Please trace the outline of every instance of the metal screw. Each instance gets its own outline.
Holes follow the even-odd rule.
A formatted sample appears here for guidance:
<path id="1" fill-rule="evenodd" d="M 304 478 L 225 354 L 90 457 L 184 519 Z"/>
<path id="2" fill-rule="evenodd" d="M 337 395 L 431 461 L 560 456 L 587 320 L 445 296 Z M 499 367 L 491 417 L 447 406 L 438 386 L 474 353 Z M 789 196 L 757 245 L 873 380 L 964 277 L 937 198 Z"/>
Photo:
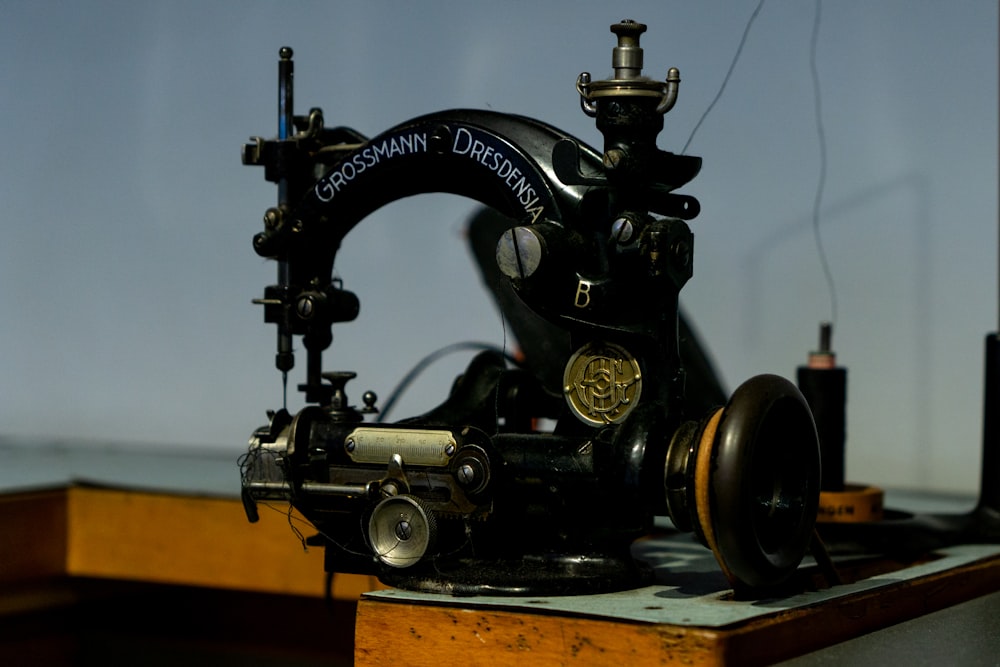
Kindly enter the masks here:
<path id="1" fill-rule="evenodd" d="M 347 452 L 352 452 L 355 450 L 356 444 L 353 439 L 348 439 L 345 443 L 345 448 Z"/>
<path id="2" fill-rule="evenodd" d="M 309 319 L 315 314 L 315 302 L 312 296 L 306 296 L 299 299 L 296 305 L 297 314 L 303 319 Z"/>
<path id="3" fill-rule="evenodd" d="M 610 149 L 603 155 L 603 163 L 606 169 L 614 170 L 620 167 L 627 157 L 625 151 L 621 149 Z"/>
<path id="4" fill-rule="evenodd" d="M 612 235 L 618 244 L 625 245 L 631 240 L 634 232 L 633 226 L 631 221 L 623 216 L 613 221 L 611 229 Z"/>
<path id="5" fill-rule="evenodd" d="M 457 473 L 458 481 L 464 485 L 470 485 L 474 482 L 476 477 L 474 468 L 468 464 L 463 464 L 458 468 Z"/>
<path id="6" fill-rule="evenodd" d="M 412 528 L 409 522 L 401 519 L 396 525 L 394 531 L 397 538 L 402 541 L 408 540 L 412 535 Z"/>
<path id="7" fill-rule="evenodd" d="M 519 279 L 527 278 L 534 274 L 541 264 L 543 252 L 542 243 L 535 231 L 525 226 L 520 226 L 505 231 L 499 240 L 496 252 L 496 257 L 500 270 L 510 278 Z"/>
<path id="8" fill-rule="evenodd" d="M 445 449 L 445 452 L 447 456 L 452 456 L 455 452 L 455 446 L 452 444 L 448 444 Z"/>
<path id="9" fill-rule="evenodd" d="M 263 221 L 266 229 L 272 229 L 277 228 L 281 219 L 280 211 L 276 208 L 271 207 L 264 213 Z"/>
<path id="10" fill-rule="evenodd" d="M 399 491 L 398 487 L 395 483 L 390 481 L 382 485 L 379 491 L 382 497 L 386 498 L 398 495 Z"/>

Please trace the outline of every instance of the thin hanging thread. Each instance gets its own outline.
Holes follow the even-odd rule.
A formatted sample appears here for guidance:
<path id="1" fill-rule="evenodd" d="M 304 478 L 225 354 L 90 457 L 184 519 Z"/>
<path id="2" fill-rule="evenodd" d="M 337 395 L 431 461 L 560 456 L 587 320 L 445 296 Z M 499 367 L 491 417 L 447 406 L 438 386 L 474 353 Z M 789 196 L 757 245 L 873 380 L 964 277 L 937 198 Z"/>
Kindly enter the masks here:
<path id="1" fill-rule="evenodd" d="M 699 128 L 710 112 L 721 97 L 740 57 L 750 31 L 752 25 L 763 7 L 764 0 L 760 0 L 747 22 L 737 49 L 731 62 L 728 70 L 716 95 L 697 122 L 680 153 L 685 154 Z"/>
<path id="2" fill-rule="evenodd" d="M 834 281 L 820 231 L 820 210 L 825 186 L 827 165 L 827 156 L 825 132 L 822 117 L 822 104 L 819 75 L 817 65 L 817 49 L 819 32 L 821 24 L 821 0 L 816 0 L 815 11 L 810 48 L 810 68 L 813 82 L 815 116 L 819 149 L 819 173 L 812 214 L 812 224 L 816 246 L 829 293 L 831 305 L 831 323 L 836 323 L 838 311 L 837 295 Z"/>

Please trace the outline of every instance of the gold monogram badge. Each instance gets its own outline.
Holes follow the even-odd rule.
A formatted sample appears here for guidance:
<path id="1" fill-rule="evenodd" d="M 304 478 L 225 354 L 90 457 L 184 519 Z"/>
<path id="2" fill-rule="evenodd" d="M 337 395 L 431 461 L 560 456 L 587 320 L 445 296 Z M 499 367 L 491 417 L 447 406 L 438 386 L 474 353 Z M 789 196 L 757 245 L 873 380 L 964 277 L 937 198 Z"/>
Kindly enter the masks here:
<path id="1" fill-rule="evenodd" d="M 638 361 L 623 348 L 613 343 L 601 342 L 591 342 L 580 348 L 570 359 L 564 372 L 564 393 L 572 412 L 585 423 L 596 425 L 604 425 L 618 422 L 624 419 L 637 403 L 641 392 L 641 376 Z"/>

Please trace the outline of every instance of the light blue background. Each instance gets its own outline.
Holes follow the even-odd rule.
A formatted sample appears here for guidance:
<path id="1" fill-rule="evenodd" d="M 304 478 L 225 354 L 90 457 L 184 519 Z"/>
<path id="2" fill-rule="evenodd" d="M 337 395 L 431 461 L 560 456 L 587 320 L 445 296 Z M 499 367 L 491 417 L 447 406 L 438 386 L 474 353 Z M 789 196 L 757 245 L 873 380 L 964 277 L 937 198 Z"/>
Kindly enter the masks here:
<path id="1" fill-rule="evenodd" d="M 580 110 L 573 84 L 580 70 L 602 78 L 610 74 L 611 23 L 627 16 L 645 22 L 646 73 L 660 78 L 675 65 L 684 80 L 659 145 L 677 152 L 716 92 L 756 2 L 579 2 L 0 2 L 0 115 L 5 129 L 0 174 L 3 233 L 0 252 L 0 435 L 240 450 L 267 410 L 281 405 L 280 375 L 273 369 L 274 331 L 250 301 L 274 280 L 274 267 L 255 256 L 249 243 L 277 194 L 260 169 L 240 166 L 239 148 L 251 136 L 276 134 L 276 60 L 281 45 L 296 49 L 296 110 L 321 105 L 329 125 L 349 125 L 371 136 L 413 116 L 450 107 L 480 107 L 538 117 L 598 146 L 601 136 Z M 982 408 L 982 338 L 997 327 L 997 3 L 985 2 L 824 2 L 818 54 L 829 162 L 820 224 L 840 298 L 835 347 L 850 370 L 848 478 L 891 486 L 976 491 Z M 810 224 L 820 164 L 809 65 L 813 2 L 772 0 L 764 5 L 727 90 L 688 150 L 705 158 L 702 174 L 684 191 L 700 198 L 694 277 L 682 297 L 731 388 L 760 371 L 794 376 L 831 311 Z M 357 370 L 352 399 L 369 387 L 384 395 L 424 353 L 458 340 L 504 341 L 499 319 L 481 288 L 460 234 L 473 204 L 451 196 L 429 195 L 385 207 L 350 235 L 338 259 L 337 272 L 363 300 L 360 320 L 337 328 L 325 368 Z M 467 357 L 437 365 L 406 397 L 399 415 L 436 404 Z M 289 383 L 302 382 L 303 353 Z"/>

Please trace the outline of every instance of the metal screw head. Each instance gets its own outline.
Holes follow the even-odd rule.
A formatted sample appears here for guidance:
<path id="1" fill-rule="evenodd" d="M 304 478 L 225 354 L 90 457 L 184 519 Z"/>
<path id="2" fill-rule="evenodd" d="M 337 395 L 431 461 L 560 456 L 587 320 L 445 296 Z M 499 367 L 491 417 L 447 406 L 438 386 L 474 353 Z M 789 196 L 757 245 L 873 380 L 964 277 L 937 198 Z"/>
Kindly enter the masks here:
<path id="1" fill-rule="evenodd" d="M 300 318 L 305 319 L 311 318 L 315 313 L 315 300 L 310 296 L 306 296 L 299 299 L 296 304 L 296 311 Z"/>
<path id="2" fill-rule="evenodd" d="M 457 471 L 457 477 L 460 484 L 467 485 L 472 485 L 476 480 L 476 476 L 474 468 L 468 464 L 462 464 Z"/>
<path id="3" fill-rule="evenodd" d="M 353 452 L 356 447 L 356 442 L 352 439 L 348 439 L 345 443 L 345 448 L 347 452 Z"/>
<path id="4" fill-rule="evenodd" d="M 445 454 L 448 456 L 452 456 L 455 452 L 455 446 L 452 444 L 448 444 L 445 449 Z"/>
<path id="5" fill-rule="evenodd" d="M 611 233 L 612 237 L 619 245 L 625 245 L 629 243 L 633 237 L 634 231 L 632 223 L 628 218 L 621 217 L 612 222 Z"/>
<path id="6" fill-rule="evenodd" d="M 505 231 L 499 240 L 496 252 L 496 260 L 501 271 L 510 278 L 519 279 L 527 278 L 536 272 L 540 265 L 543 257 L 543 248 L 541 239 L 531 227 L 519 226 Z"/>
<path id="7" fill-rule="evenodd" d="M 266 229 L 274 229 L 278 227 L 281 219 L 280 211 L 276 208 L 271 207 L 264 213 L 263 221 Z"/>
<path id="8" fill-rule="evenodd" d="M 395 536 L 402 541 L 408 540 L 412 535 L 412 526 L 407 520 L 401 520 L 396 525 L 394 529 Z"/>
<path id="9" fill-rule="evenodd" d="M 624 150 L 617 148 L 613 148 L 604 153 L 603 158 L 604 167 L 609 170 L 614 170 L 619 168 L 626 160 L 627 156 Z"/>
<path id="10" fill-rule="evenodd" d="M 386 498 L 398 495 L 399 491 L 398 486 L 393 482 L 389 481 L 382 485 L 379 492 L 382 497 Z"/>

